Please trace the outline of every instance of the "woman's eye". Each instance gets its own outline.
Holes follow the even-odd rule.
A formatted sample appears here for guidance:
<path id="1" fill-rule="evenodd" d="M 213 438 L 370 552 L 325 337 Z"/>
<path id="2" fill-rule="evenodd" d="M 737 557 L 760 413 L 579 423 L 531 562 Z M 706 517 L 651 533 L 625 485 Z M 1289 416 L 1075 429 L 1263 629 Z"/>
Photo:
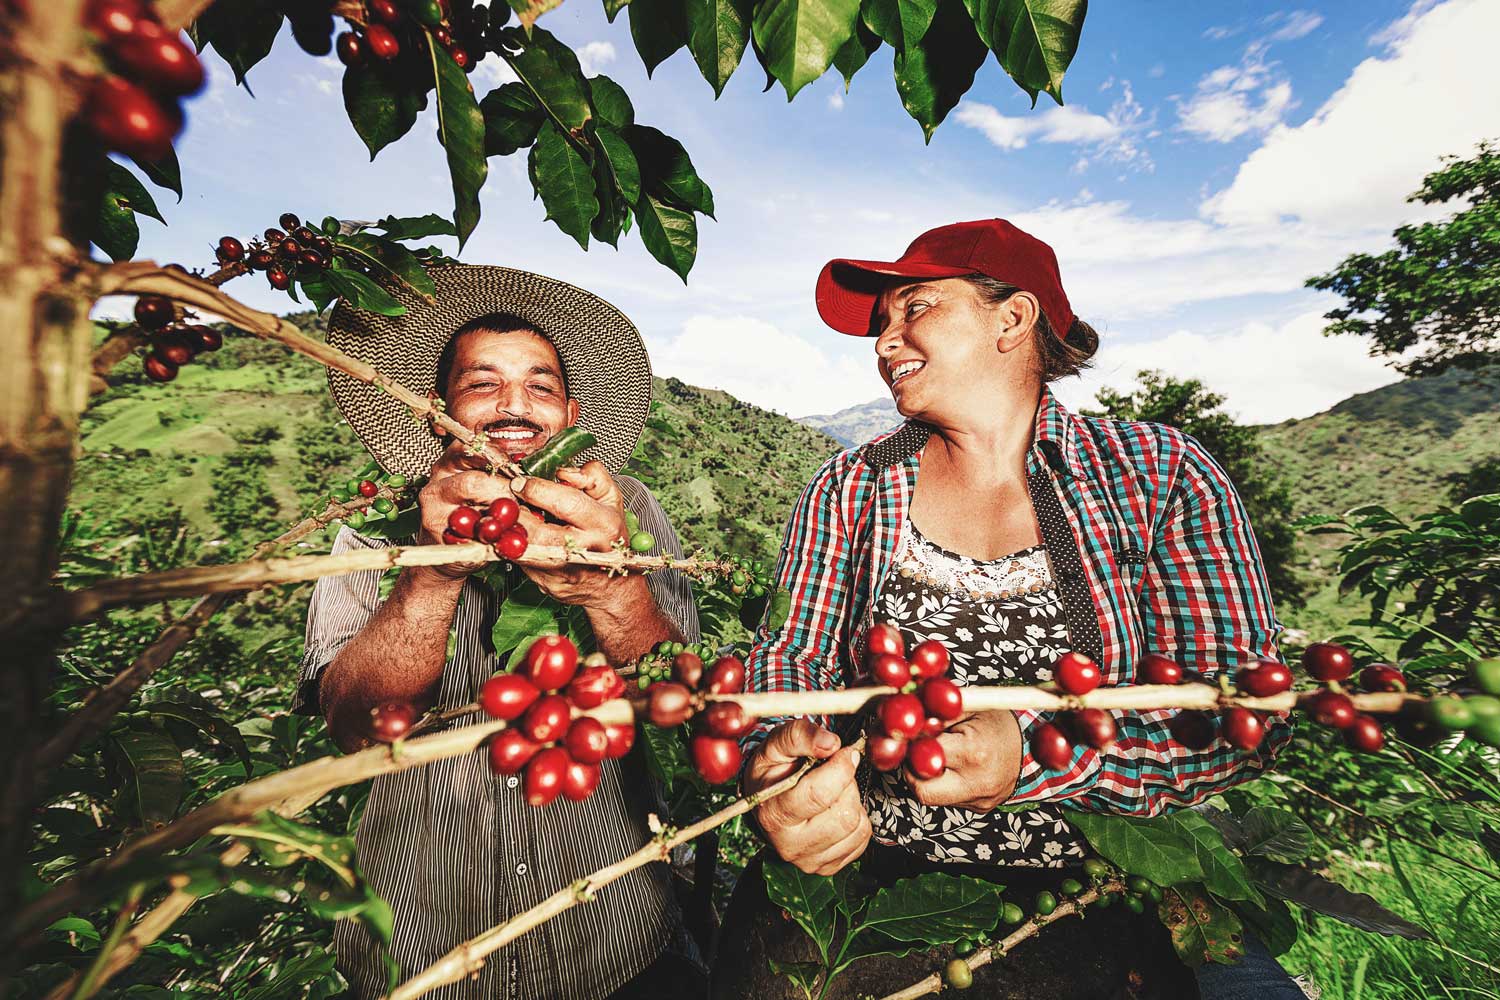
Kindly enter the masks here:
<path id="1" fill-rule="evenodd" d="M 924 310 L 928 307 L 928 303 L 922 302 L 912 302 L 907 305 L 905 312 L 906 317 L 910 317 Z"/>

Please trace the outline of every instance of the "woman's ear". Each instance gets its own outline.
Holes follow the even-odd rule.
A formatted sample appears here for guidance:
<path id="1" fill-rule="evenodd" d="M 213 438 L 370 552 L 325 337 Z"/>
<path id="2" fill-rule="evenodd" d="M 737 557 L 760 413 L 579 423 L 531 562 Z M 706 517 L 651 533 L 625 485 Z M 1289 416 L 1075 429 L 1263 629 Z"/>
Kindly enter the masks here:
<path id="1" fill-rule="evenodd" d="M 1018 291 L 994 307 L 998 326 L 996 345 L 1000 354 L 1009 353 L 1027 342 L 1040 314 L 1039 302 L 1031 292 Z"/>

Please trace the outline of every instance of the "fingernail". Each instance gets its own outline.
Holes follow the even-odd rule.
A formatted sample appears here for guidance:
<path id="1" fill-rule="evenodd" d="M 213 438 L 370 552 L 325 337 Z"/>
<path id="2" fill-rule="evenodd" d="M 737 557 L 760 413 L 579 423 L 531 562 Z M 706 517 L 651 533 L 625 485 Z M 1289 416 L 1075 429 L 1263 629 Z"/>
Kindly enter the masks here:
<path id="1" fill-rule="evenodd" d="M 516 477 L 511 481 L 510 486 L 513 492 L 522 492 L 525 488 L 528 481 L 526 477 Z"/>
<path id="2" fill-rule="evenodd" d="M 852 752 L 851 761 L 851 765 L 856 768 L 858 767 L 861 757 L 860 751 L 856 750 Z"/>

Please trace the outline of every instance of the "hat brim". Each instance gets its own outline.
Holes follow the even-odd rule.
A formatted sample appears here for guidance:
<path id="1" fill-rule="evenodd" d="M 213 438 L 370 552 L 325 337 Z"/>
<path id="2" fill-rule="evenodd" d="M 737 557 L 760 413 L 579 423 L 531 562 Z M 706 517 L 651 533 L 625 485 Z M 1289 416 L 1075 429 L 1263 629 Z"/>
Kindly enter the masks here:
<path id="1" fill-rule="evenodd" d="M 818 278 L 815 299 L 819 313 L 824 322 L 838 332 L 856 336 L 866 336 L 870 333 L 872 312 L 880 292 L 895 279 L 951 278 L 973 273 L 973 269 L 918 261 L 897 261 L 893 262 L 849 259 L 836 259 L 825 265 Z"/>
<path id="2" fill-rule="evenodd" d="M 596 459 L 617 474 L 635 451 L 651 403 L 652 375 L 649 358 L 640 333 L 622 312 L 598 296 L 561 281 L 516 269 L 479 265 L 447 265 L 429 271 L 437 290 L 431 303 L 407 286 L 394 293 L 407 312 L 392 318 L 352 308 L 341 301 L 329 317 L 328 344 L 370 364 L 383 375 L 422 395 L 435 387 L 438 356 L 455 331 L 475 319 L 495 312 L 512 313 L 537 327 L 553 344 L 561 357 L 570 396 L 579 402 L 579 426 L 593 433 L 599 442 L 577 458 L 579 464 Z M 428 475 L 444 444 L 389 393 L 331 368 L 328 376 L 331 395 L 355 433 L 385 471 L 413 477 Z"/>

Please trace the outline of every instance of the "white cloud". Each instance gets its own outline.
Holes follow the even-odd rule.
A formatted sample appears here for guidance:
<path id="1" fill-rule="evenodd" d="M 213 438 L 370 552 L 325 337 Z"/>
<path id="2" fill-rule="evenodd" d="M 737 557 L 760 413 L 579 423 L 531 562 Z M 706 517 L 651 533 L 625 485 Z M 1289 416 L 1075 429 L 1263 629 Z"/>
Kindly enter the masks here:
<path id="1" fill-rule="evenodd" d="M 953 116 L 957 122 L 980 132 L 996 147 L 1007 152 L 1022 149 L 1032 141 L 1087 146 L 1094 152 L 1086 160 L 1103 158 L 1119 162 L 1139 161 L 1140 166 L 1150 170 L 1150 162 L 1133 138 L 1151 124 L 1144 110 L 1136 100 L 1129 81 L 1120 82 L 1120 95 L 1105 115 L 1093 113 L 1080 105 L 1053 106 L 1044 111 L 1022 116 L 1007 116 L 991 105 L 970 101 L 960 102 Z M 1115 85 L 1112 79 L 1099 88 L 1106 91 Z"/>
<path id="2" fill-rule="evenodd" d="M 1265 45 L 1258 43 L 1249 47 L 1240 65 L 1219 67 L 1201 78 L 1193 95 L 1185 101 L 1179 101 L 1179 128 L 1200 138 L 1225 144 L 1248 134 L 1267 132 L 1278 124 L 1293 105 L 1291 84 L 1274 71 L 1276 64 L 1265 61 Z"/>
<path id="3" fill-rule="evenodd" d="M 1235 26 L 1218 25 L 1211 26 L 1203 32 L 1203 37 L 1215 41 L 1225 40 L 1238 34 L 1243 30 L 1243 26 Z"/>
<path id="4" fill-rule="evenodd" d="M 1324 21 L 1323 16 L 1315 12 L 1303 10 L 1295 10 L 1288 12 L 1280 12 L 1267 19 L 1272 23 L 1280 23 L 1278 27 L 1268 36 L 1268 40 L 1278 42 L 1292 41 L 1303 38 L 1317 29 Z"/>
<path id="5" fill-rule="evenodd" d="M 586 77 L 598 74 L 602 68 L 615 60 L 617 53 L 613 44 L 607 41 L 593 41 L 575 49 L 582 71 Z"/>
<path id="6" fill-rule="evenodd" d="M 829 94 L 828 99 L 828 105 L 831 110 L 838 111 L 842 111 L 847 103 L 843 92 L 836 89 Z"/>
<path id="7" fill-rule="evenodd" d="M 476 65 L 473 74 L 477 79 L 476 90 L 498 87 L 507 83 L 518 82 L 519 78 L 505 60 L 496 55 L 491 54 Z"/>
<path id="8" fill-rule="evenodd" d="M 1500 5 L 1488 0 L 1454 0 L 1399 20 L 1399 33 L 1389 36 L 1389 54 L 1362 61 L 1344 84 L 1308 121 L 1295 127 L 1276 127 L 1239 168 L 1232 184 L 1204 202 L 1203 215 L 1222 223 L 1272 225 L 1291 219 L 1345 232 L 1388 232 L 1393 225 L 1410 219 L 1418 212 L 1403 201 L 1444 155 L 1470 155 L 1477 141 L 1500 132 L 1500 61 L 1494 58 L 1493 39 L 1500 36 Z"/>
<path id="9" fill-rule="evenodd" d="M 1137 371 L 1159 368 L 1179 378 L 1199 378 L 1207 388 L 1226 397 L 1226 408 L 1244 423 L 1273 423 L 1315 414 L 1354 394 L 1399 380 L 1399 374 L 1367 355 L 1364 342 L 1358 338 L 1322 336 L 1324 321 L 1319 312 L 1307 312 L 1279 325 L 1253 321 L 1234 331 L 1212 335 L 1182 329 L 1151 340 L 1116 342 L 1104 334 L 1096 366 L 1081 379 L 1069 379 L 1055 386 L 1068 406 L 1095 406 L 1094 394 L 1102 387 L 1122 389 L 1134 386 Z"/>

